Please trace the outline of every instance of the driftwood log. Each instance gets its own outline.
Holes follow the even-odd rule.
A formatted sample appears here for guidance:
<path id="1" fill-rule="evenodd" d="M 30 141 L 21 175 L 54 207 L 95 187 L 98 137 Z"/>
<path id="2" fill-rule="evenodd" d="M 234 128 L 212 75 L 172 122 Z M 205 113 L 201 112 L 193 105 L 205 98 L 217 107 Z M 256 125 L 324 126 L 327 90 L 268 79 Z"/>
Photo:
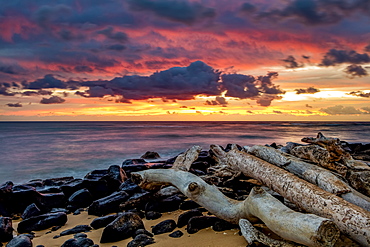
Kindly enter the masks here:
<path id="1" fill-rule="evenodd" d="M 305 214 L 293 211 L 287 207 L 278 200 L 260 188 L 254 188 L 248 197 L 243 201 L 236 201 L 225 196 L 218 190 L 216 186 L 207 184 L 204 180 L 191 173 L 175 169 L 156 169 L 154 170 L 148 170 L 132 173 L 132 180 L 140 185 L 143 189 L 150 190 L 157 189 L 164 184 L 171 184 L 178 188 L 183 194 L 199 204 L 218 217 L 230 222 L 238 224 L 240 219 L 247 219 L 254 222 L 258 219 L 262 220 L 270 230 L 285 239 L 291 241 L 309 246 L 333 246 L 339 236 L 339 231 L 335 224 L 331 221 L 313 214 Z"/>
<path id="2" fill-rule="evenodd" d="M 256 145 L 248 148 L 247 152 L 256 156 L 268 162 L 286 170 L 309 182 L 314 184 L 326 191 L 341 197 L 347 201 L 370 211 L 370 198 L 360 193 L 352 188 L 337 175 L 332 173 L 332 172 L 319 166 L 308 163 L 292 155 L 287 154 L 279 150 L 269 147 L 260 145 Z"/>
<path id="3" fill-rule="evenodd" d="M 290 173 L 263 160 L 243 151 L 239 151 L 235 146 L 228 152 L 223 151 L 221 147 L 217 145 L 211 145 L 211 149 L 215 155 L 216 158 L 219 157 L 219 161 L 246 175 L 259 180 L 268 187 L 306 211 L 326 218 L 332 219 L 342 232 L 348 235 L 354 240 L 364 246 L 370 246 L 370 213 L 362 208 L 348 202 L 343 199 L 323 190 L 320 188 Z"/>

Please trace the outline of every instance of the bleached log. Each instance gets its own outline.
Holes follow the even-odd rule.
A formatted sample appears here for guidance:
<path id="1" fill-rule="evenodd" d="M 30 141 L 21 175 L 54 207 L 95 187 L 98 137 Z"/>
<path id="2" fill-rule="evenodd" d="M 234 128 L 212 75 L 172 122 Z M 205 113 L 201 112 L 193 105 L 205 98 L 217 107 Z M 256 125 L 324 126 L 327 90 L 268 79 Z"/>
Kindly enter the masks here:
<path id="1" fill-rule="evenodd" d="M 188 171 L 190 168 L 192 164 L 198 157 L 198 156 L 202 149 L 200 146 L 192 146 L 192 147 L 188 149 L 185 153 L 178 155 L 178 156 L 175 161 L 172 168 L 175 169 L 186 171 Z"/>
<path id="2" fill-rule="evenodd" d="M 153 189 L 162 182 L 166 184 L 170 183 L 178 188 L 183 194 L 207 209 L 207 210 L 220 218 L 233 223 L 238 224 L 239 220 L 244 218 L 250 221 L 255 222 L 258 218 L 262 220 L 270 230 L 285 239 L 309 246 L 333 246 L 339 236 L 339 230 L 332 221 L 313 214 L 305 214 L 293 211 L 287 207 L 278 200 L 270 195 L 260 188 L 254 188 L 246 200 L 242 201 L 237 201 L 224 196 L 214 185 L 210 185 L 195 175 L 185 171 L 170 169 L 153 169 L 132 173 L 132 178 L 134 182 L 139 184 L 143 189 Z"/>
<path id="3" fill-rule="evenodd" d="M 217 145 L 211 145 L 211 151 L 215 150 L 220 155 L 224 155 L 223 159 L 234 169 L 240 171 L 244 174 L 259 180 L 268 187 L 281 195 L 301 208 L 311 213 L 327 218 L 332 219 L 342 232 L 350 236 L 350 237 L 364 246 L 370 246 L 370 212 L 348 202 L 343 199 L 323 190 L 320 188 L 284 170 L 250 154 L 242 152 L 235 148 L 226 153 Z"/>
<path id="4" fill-rule="evenodd" d="M 369 211 L 370 211 L 370 198 L 358 192 L 352 188 L 338 176 L 323 168 L 306 162 L 294 156 L 285 153 L 270 147 L 260 145 L 256 145 L 248 148 L 248 153 L 252 154 L 268 162 L 286 170 L 309 182 L 314 184 L 328 192 L 329 192 L 341 197 L 346 200 Z"/>
<path id="5" fill-rule="evenodd" d="M 258 242 L 268 246 L 279 247 L 294 247 L 303 246 L 301 245 L 289 242 L 282 240 L 277 240 L 269 237 L 264 234 L 256 229 L 248 220 L 244 219 L 239 219 L 239 224 L 242 235 L 246 240 L 248 244 L 248 246 L 252 246 L 253 242 Z"/>

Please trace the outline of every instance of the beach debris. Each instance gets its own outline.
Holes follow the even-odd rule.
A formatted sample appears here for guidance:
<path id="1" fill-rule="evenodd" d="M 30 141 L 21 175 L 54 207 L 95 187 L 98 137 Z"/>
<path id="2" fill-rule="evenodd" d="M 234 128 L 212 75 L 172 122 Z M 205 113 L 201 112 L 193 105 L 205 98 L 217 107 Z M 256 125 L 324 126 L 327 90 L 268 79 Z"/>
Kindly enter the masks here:
<path id="1" fill-rule="evenodd" d="M 103 198 L 101 198 L 92 202 L 88 209 L 88 214 L 92 215 L 101 216 L 106 215 L 110 213 L 118 212 L 119 210 L 119 205 L 127 200 L 130 196 L 124 191 L 116 191 L 118 192 L 114 192 L 110 195 Z"/>
<path id="2" fill-rule="evenodd" d="M 13 234 L 12 219 L 8 217 L 0 217 L 0 243 L 2 242 L 6 242 L 12 239 L 13 238 Z"/>
<path id="3" fill-rule="evenodd" d="M 6 247 L 30 247 L 34 246 L 32 245 L 31 236 L 30 238 L 29 234 L 22 234 L 15 237 L 7 243 Z"/>
<path id="4" fill-rule="evenodd" d="M 28 233 L 32 231 L 44 230 L 45 229 L 55 226 L 59 226 L 64 225 L 67 221 L 67 217 L 66 213 L 60 212 L 58 213 L 50 213 L 32 217 L 22 221 L 18 223 L 17 231 L 20 233 Z"/>
<path id="5" fill-rule="evenodd" d="M 175 221 L 171 219 L 167 219 L 169 220 L 165 220 L 155 225 L 152 229 L 152 233 L 155 235 L 164 234 L 162 233 L 172 232 L 177 226 Z"/>
<path id="6" fill-rule="evenodd" d="M 116 219 L 105 227 L 102 234 L 100 241 L 102 243 L 114 242 L 129 238 L 130 237 L 134 236 L 134 233 L 139 229 L 145 229 L 144 225 L 141 219 L 137 214 L 130 212 L 125 212 L 121 214 L 116 218 Z"/>
<path id="7" fill-rule="evenodd" d="M 152 151 L 148 151 L 139 158 L 144 159 L 157 159 L 161 158 L 159 154 L 156 152 Z"/>

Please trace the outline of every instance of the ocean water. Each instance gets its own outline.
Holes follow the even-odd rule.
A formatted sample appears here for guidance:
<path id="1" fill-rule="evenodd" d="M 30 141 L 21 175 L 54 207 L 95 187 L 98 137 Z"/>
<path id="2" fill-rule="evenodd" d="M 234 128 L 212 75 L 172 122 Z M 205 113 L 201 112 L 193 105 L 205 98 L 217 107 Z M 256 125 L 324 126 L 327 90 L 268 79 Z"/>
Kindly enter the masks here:
<path id="1" fill-rule="evenodd" d="M 105 169 L 112 165 L 121 165 L 123 160 L 130 158 L 138 158 L 147 151 L 155 151 L 159 153 L 163 160 L 173 157 L 194 145 L 200 145 L 204 150 L 208 150 L 210 144 L 218 144 L 224 146 L 230 143 L 235 143 L 240 145 L 269 144 L 273 143 L 284 144 L 289 141 L 300 142 L 302 137 L 313 136 L 320 132 L 327 136 L 339 138 L 344 141 L 353 142 L 370 142 L 370 122 L 215 122 L 0 122 L 0 184 L 10 180 L 16 183 L 20 183 L 39 178 L 43 179 L 57 177 L 70 176 L 81 178 L 90 171 L 96 169 Z"/>

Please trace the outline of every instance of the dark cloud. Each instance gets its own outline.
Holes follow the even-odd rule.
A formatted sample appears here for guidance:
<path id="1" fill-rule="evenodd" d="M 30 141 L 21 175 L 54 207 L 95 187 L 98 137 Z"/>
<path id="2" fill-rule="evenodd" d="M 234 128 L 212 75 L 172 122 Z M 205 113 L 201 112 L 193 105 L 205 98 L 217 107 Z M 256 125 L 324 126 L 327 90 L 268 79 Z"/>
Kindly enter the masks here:
<path id="1" fill-rule="evenodd" d="M 52 22 L 62 18 L 67 14 L 71 13 L 71 7 L 68 6 L 63 4 L 59 4 L 54 6 L 46 5 L 41 6 L 40 8 L 35 11 L 33 16 L 35 21 L 39 24 L 38 25 L 44 28 L 49 28 Z"/>
<path id="2" fill-rule="evenodd" d="M 108 27 L 105 29 L 101 30 L 96 33 L 101 34 L 110 39 L 120 43 L 124 43 L 128 41 L 128 35 L 125 33 L 120 31 L 116 32 L 114 32 L 113 27 Z"/>
<path id="3" fill-rule="evenodd" d="M 370 52 L 370 44 L 368 45 L 363 49 L 367 52 Z"/>
<path id="4" fill-rule="evenodd" d="M 154 13 L 158 16 L 174 21 L 179 22 L 190 25 L 194 23 L 202 20 L 206 18 L 213 18 L 216 14 L 215 9 L 206 7 L 199 3 L 194 2 L 192 3 L 186 1 L 180 0 L 177 1 L 173 0 L 158 0 L 154 1 L 150 0 L 128 0 L 129 5 L 132 10 L 137 11 L 149 11 Z"/>
<path id="5" fill-rule="evenodd" d="M 255 77 L 250 75 L 236 74 L 225 74 L 221 76 L 222 80 L 221 89 L 223 91 L 227 91 L 225 95 L 225 96 L 232 97 L 240 98 L 242 99 L 255 97 L 259 95 L 260 91 L 257 87 L 255 83 L 256 81 Z"/>
<path id="6" fill-rule="evenodd" d="M 249 13 L 256 11 L 256 7 L 253 5 L 247 2 L 246 2 L 244 3 L 243 3 L 240 9 L 241 11 Z"/>
<path id="7" fill-rule="evenodd" d="M 281 111 L 274 110 L 273 113 L 278 114 L 283 114 L 283 112 Z"/>
<path id="8" fill-rule="evenodd" d="M 303 67 L 303 64 L 298 64 L 298 63 L 294 57 L 290 55 L 291 56 L 289 56 L 285 59 L 281 60 L 286 63 L 285 67 L 288 68 L 299 68 Z"/>
<path id="9" fill-rule="evenodd" d="M 330 115 L 349 115 L 361 114 L 365 113 L 357 109 L 352 106 L 347 106 L 337 105 L 332 107 L 324 108 L 320 109 L 320 111 L 324 112 Z"/>
<path id="10" fill-rule="evenodd" d="M 77 65 L 79 66 L 75 66 L 74 69 L 76 72 L 91 72 L 95 71 L 89 66 L 83 65 Z"/>
<path id="11" fill-rule="evenodd" d="M 359 97 L 370 98 L 370 93 L 366 93 L 362 91 L 353 91 L 347 94 Z"/>
<path id="12" fill-rule="evenodd" d="M 10 103 L 6 104 L 8 107 L 20 107 L 24 106 L 20 103 Z"/>
<path id="13" fill-rule="evenodd" d="M 257 98 L 256 102 L 258 105 L 266 107 L 271 105 L 271 102 L 274 100 L 278 100 L 282 98 L 281 96 L 275 95 L 263 95 L 258 98 Z"/>
<path id="14" fill-rule="evenodd" d="M 207 100 L 205 104 L 208 105 L 220 105 L 225 107 L 228 103 L 224 97 L 216 96 L 215 100 Z"/>
<path id="15" fill-rule="evenodd" d="M 309 87 L 306 89 L 295 89 L 297 95 L 298 94 L 314 94 L 318 92 L 320 92 L 320 90 L 313 87 Z"/>
<path id="16" fill-rule="evenodd" d="M 39 102 L 42 104 L 59 104 L 65 102 L 65 99 L 62 98 L 58 96 L 52 96 L 49 98 L 41 98 L 43 99 Z"/>
<path id="17" fill-rule="evenodd" d="M 0 62 L 0 73 L 3 73 L 12 75 L 16 75 L 25 74 L 26 72 L 26 70 L 24 68 L 17 64 L 8 64 Z"/>
<path id="18" fill-rule="evenodd" d="M 15 93 L 10 91 L 9 88 L 11 87 L 7 86 L 4 82 L 3 84 L 0 84 L 0 95 L 7 96 L 14 96 L 15 94 Z"/>
<path id="19" fill-rule="evenodd" d="M 367 53 L 362 54 L 355 52 L 357 51 L 351 50 L 344 50 L 330 49 L 324 56 L 320 65 L 323 66 L 334 66 L 340 64 L 347 63 L 356 64 L 360 64 L 369 63 L 370 61 L 370 57 Z"/>
<path id="20" fill-rule="evenodd" d="M 356 76 L 360 77 L 369 75 L 368 74 L 368 73 L 361 65 L 351 64 L 353 65 L 349 65 L 344 71 L 346 73 L 352 78 L 356 77 Z"/>
<path id="21" fill-rule="evenodd" d="M 36 91 L 25 91 L 21 93 L 24 96 L 31 96 L 46 95 L 52 95 L 53 93 L 52 91 L 44 90 L 40 90 Z"/>
<path id="22" fill-rule="evenodd" d="M 44 76 L 44 78 L 35 80 L 36 81 L 30 82 L 23 82 L 24 88 L 29 89 L 36 89 L 51 88 L 70 89 L 77 89 L 78 87 L 78 83 L 74 81 L 63 81 L 59 79 L 55 78 L 55 76 L 50 74 Z"/>
<path id="23" fill-rule="evenodd" d="M 118 51 L 122 51 L 126 49 L 126 46 L 125 46 L 121 44 L 113 44 L 115 45 L 111 45 L 107 47 L 107 49 L 112 50 Z"/>

